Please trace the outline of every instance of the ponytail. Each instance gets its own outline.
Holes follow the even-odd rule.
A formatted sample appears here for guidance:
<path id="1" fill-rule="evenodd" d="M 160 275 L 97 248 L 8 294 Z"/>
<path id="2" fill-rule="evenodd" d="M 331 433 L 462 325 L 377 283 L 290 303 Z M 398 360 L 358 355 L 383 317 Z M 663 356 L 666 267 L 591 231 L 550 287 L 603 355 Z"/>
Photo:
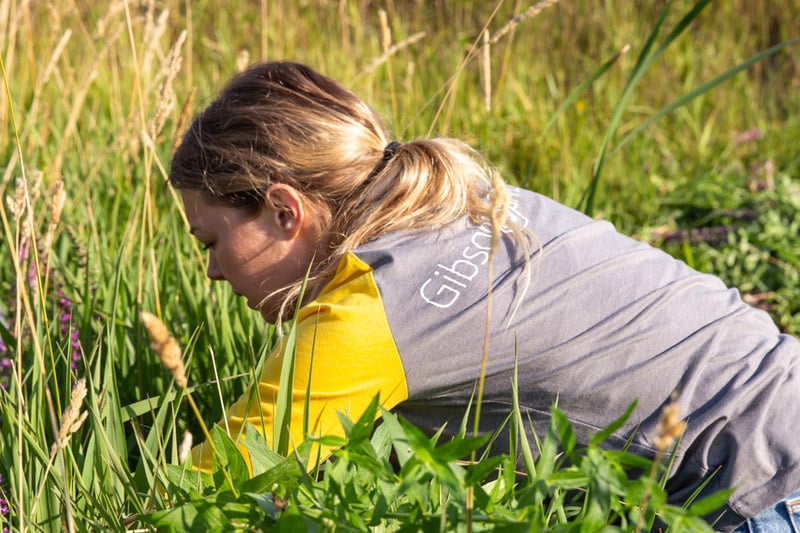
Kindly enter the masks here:
<path id="1" fill-rule="evenodd" d="M 287 183 L 303 195 L 321 232 L 330 237 L 327 252 L 316 259 L 305 289 L 309 299 L 314 297 L 333 276 L 342 257 L 351 250 L 386 233 L 394 231 L 441 227 L 468 215 L 475 220 L 490 220 L 495 173 L 481 156 L 465 143 L 445 137 L 401 143 L 391 142 L 388 131 L 374 112 L 356 95 L 339 84 L 305 66 L 287 62 L 272 62 L 256 65 L 234 77 L 216 100 L 194 119 L 172 159 L 169 180 L 176 188 L 198 190 L 239 208 L 258 209 L 257 201 L 272 183 Z M 303 279 L 279 291 L 283 296 L 282 316 L 295 308 Z"/>

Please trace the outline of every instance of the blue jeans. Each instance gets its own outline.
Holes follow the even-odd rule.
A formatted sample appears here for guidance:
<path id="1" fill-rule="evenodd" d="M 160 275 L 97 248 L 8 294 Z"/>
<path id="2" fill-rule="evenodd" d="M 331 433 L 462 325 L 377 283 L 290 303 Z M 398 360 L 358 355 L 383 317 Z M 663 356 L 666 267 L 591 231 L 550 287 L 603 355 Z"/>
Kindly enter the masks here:
<path id="1" fill-rule="evenodd" d="M 776 505 L 762 512 L 736 528 L 733 533 L 800 533 L 800 491 L 797 491 L 776 504 Z"/>

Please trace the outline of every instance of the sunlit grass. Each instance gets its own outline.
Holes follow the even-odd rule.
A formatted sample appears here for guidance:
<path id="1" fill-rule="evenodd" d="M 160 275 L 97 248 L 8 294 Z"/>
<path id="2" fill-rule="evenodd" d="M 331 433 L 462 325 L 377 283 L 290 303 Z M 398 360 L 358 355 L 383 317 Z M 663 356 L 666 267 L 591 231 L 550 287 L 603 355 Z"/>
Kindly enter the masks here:
<path id="1" fill-rule="evenodd" d="M 602 4 L 562 1 L 517 24 L 490 47 L 488 85 L 474 50 L 485 28 L 493 35 L 529 5 L 521 2 L 389 2 L 384 6 L 389 33 L 381 32 L 378 6 L 369 2 L 243 2 L 234 9 L 209 1 L 49 3 L 12 0 L 0 6 L 0 47 L 8 90 L 0 100 L 0 144 L 4 161 L 0 179 L 0 332 L 8 365 L 0 368 L 0 472 L 14 523 L 35 530 L 124 528 L 139 513 L 167 506 L 171 497 L 156 490 L 160 469 L 176 461 L 184 429 L 200 430 L 181 394 L 149 348 L 139 312 L 154 310 L 187 350 L 187 370 L 196 401 L 208 422 L 220 419 L 225 403 L 239 396 L 271 341 L 271 330 L 224 286 L 211 284 L 204 275 L 202 250 L 188 237 L 176 195 L 163 185 L 171 151 L 188 116 L 203 106 L 243 63 L 263 58 L 299 60 L 342 81 L 378 109 L 401 141 L 431 133 L 463 138 L 485 153 L 509 179 L 576 206 L 589 183 L 601 144 L 636 61 L 661 11 L 661 3 L 617 1 Z M 723 244 L 666 242 L 671 252 L 742 287 L 756 303 L 772 311 L 785 330 L 800 332 L 796 217 L 800 118 L 800 48 L 791 45 L 655 122 L 615 152 L 615 144 L 663 107 L 766 48 L 796 37 L 800 8 L 790 0 L 754 7 L 746 0 L 712 3 L 648 70 L 631 93 L 604 164 L 595 199 L 595 215 L 612 220 L 625 232 L 661 243 L 663 226 L 673 232 L 711 225 L 739 224 Z M 88 419 L 51 462 L 51 452 L 74 382 L 86 377 Z M 567 95 L 628 45 L 630 49 L 557 114 Z M 671 29 L 694 3 L 675 1 L 663 25 Z M 757 220 L 728 220 L 723 209 L 756 209 Z M 58 186 L 63 181 L 64 209 L 54 218 Z M 756 129 L 761 135 L 743 143 L 741 133 Z"/>

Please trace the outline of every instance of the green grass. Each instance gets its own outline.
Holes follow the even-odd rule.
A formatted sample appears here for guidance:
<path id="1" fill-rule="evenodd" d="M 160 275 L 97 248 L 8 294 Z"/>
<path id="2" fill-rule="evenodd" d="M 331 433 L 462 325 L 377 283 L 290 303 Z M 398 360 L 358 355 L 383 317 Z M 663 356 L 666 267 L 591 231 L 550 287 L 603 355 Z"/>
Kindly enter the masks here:
<path id="1" fill-rule="evenodd" d="M 0 519 L 35 530 L 61 530 L 67 507 L 78 529 L 122 529 L 137 513 L 164 508 L 176 501 L 156 490 L 156 480 L 167 464 L 176 462 L 178 441 L 187 427 L 199 436 L 198 425 L 150 348 L 138 316 L 143 309 L 160 314 L 186 351 L 192 393 L 209 422 L 220 419 L 224 403 L 238 397 L 271 342 L 271 330 L 225 287 L 204 278 L 203 253 L 188 236 L 175 195 L 163 185 L 172 147 L 189 114 L 201 108 L 236 70 L 238 57 L 298 60 L 338 79 L 375 106 L 401 141 L 430 134 L 460 137 L 484 152 L 508 179 L 572 205 L 581 203 L 606 135 L 610 134 L 594 200 L 594 216 L 612 220 L 622 231 L 656 243 L 700 269 L 716 273 L 742 289 L 754 303 L 770 311 L 784 331 L 800 334 L 800 237 L 797 229 L 800 119 L 800 46 L 793 43 L 622 140 L 662 109 L 769 47 L 796 37 L 800 8 L 793 0 L 777 0 L 757 9 L 747 0 L 711 2 L 657 58 L 628 93 L 624 92 L 664 3 L 615 0 L 601 3 L 563 1 L 520 23 L 491 47 L 491 96 L 487 110 L 480 64 L 469 52 L 486 26 L 494 34 L 529 4 L 521 2 L 433 2 L 389 1 L 385 5 L 394 43 L 425 33 L 373 69 L 382 52 L 377 4 L 365 1 L 251 2 L 224 8 L 211 1 L 49 3 L 13 0 L 0 7 L 0 49 L 7 86 L 0 101 L 0 148 L 5 167 L 0 175 L 0 318 L 0 334 L 14 367 L 1 375 L 8 388 L 0 391 L 0 473 L 12 513 Z M 77 377 L 87 377 L 89 418 L 63 451 L 50 456 L 59 420 Z M 687 0 L 675 0 L 665 18 L 655 48 L 695 5 Z M 172 78 L 166 75 L 169 51 L 186 29 L 179 72 Z M 630 48 L 580 93 L 572 92 L 628 44 Z M 62 213 L 53 213 L 54 187 L 62 178 L 67 199 Z M 729 227 L 720 238 L 703 242 L 692 229 Z M 150 122 L 164 103 L 169 106 L 163 127 L 154 129 Z M 17 216 L 10 206 L 17 191 L 30 208 Z M 52 220 L 52 246 L 33 255 L 34 241 L 43 247 Z M 743 143 L 739 134 L 757 128 L 761 137 Z M 615 110 L 625 94 L 629 97 L 613 129 Z M 28 259 L 20 262 L 17 248 L 27 239 Z M 74 354 L 79 359 L 76 373 L 69 369 Z M 69 338 L 77 330 L 80 349 Z"/>

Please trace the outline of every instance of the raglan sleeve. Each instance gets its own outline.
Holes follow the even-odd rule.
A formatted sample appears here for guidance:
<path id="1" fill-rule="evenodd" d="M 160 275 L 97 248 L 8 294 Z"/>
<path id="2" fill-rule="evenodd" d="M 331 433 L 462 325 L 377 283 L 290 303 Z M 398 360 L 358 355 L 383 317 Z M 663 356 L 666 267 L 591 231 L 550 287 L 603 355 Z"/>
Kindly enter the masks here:
<path id="1" fill-rule="evenodd" d="M 335 276 L 315 300 L 301 308 L 297 321 L 294 377 L 291 395 L 291 415 L 289 425 L 289 448 L 293 448 L 303 442 L 306 396 L 308 392 L 308 434 L 316 436 L 344 435 L 337 413 L 342 412 L 353 420 L 359 417 L 377 394 L 381 405 L 389 410 L 408 398 L 408 388 L 401 359 L 390 330 L 381 298 L 370 268 L 352 254 L 343 259 Z M 249 456 L 242 438 L 246 424 L 252 424 L 273 445 L 274 422 L 282 368 L 286 355 L 286 338 L 267 357 L 259 382 L 250 388 L 230 407 L 227 418 L 229 433 L 239 445 L 249 463 Z M 210 471 L 213 463 L 213 451 L 207 441 L 192 449 L 192 464 L 200 471 Z M 312 457 L 319 453 L 322 460 L 331 454 L 332 449 L 318 448 L 312 451 Z"/>

